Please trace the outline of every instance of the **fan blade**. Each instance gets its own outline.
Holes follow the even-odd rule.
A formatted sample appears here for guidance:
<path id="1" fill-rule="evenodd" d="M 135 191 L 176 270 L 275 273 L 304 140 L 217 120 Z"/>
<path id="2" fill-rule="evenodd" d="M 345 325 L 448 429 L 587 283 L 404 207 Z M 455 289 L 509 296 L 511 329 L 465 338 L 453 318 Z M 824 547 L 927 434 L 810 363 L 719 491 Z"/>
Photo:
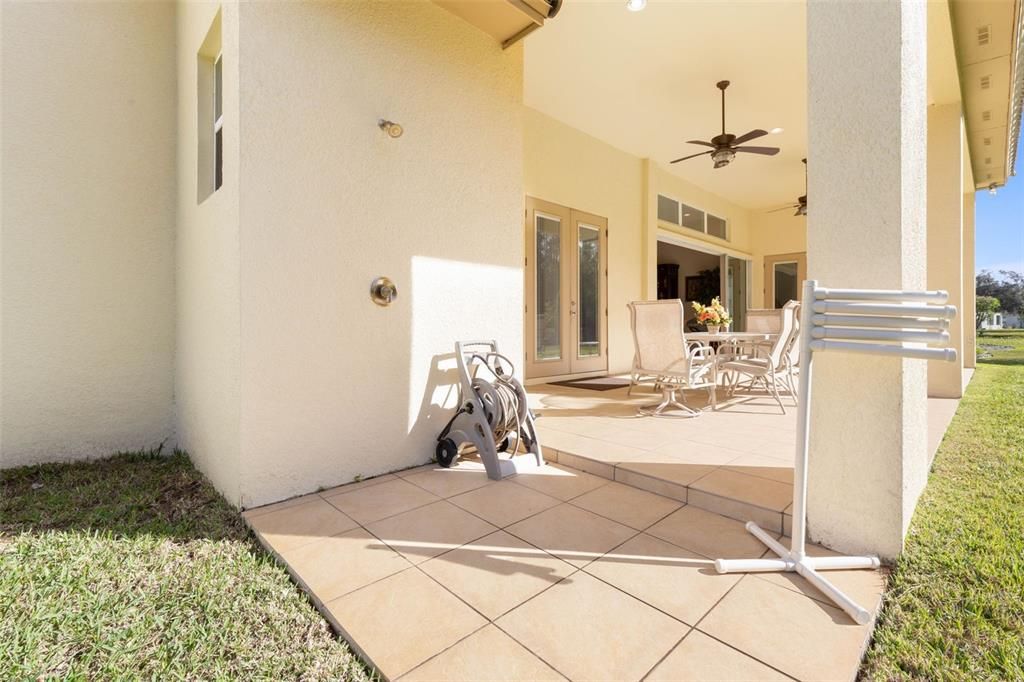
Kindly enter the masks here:
<path id="1" fill-rule="evenodd" d="M 691 140 L 686 142 L 689 144 L 695 144 L 715 148 L 713 147 L 717 146 L 710 142 L 697 140 Z"/>
<path id="2" fill-rule="evenodd" d="M 711 151 L 703 152 L 687 156 L 671 161 L 670 160 L 670 164 L 672 164 L 685 160 L 705 155 L 713 154 L 713 150 Z"/>
<path id="3" fill-rule="evenodd" d="M 782 207 L 765 212 L 768 213 L 773 213 L 785 210 L 793 209 L 794 208 L 798 208 L 798 205 L 787 205 Z"/>
<path id="4" fill-rule="evenodd" d="M 767 135 L 767 131 L 760 129 L 754 129 L 732 141 L 734 145 L 739 144 Z"/>
<path id="5" fill-rule="evenodd" d="M 775 156 L 781 149 L 774 147 L 765 147 L 749 146 L 747 147 L 740 147 L 734 148 L 734 151 L 764 155 Z"/>
<path id="6" fill-rule="evenodd" d="M 795 217 L 802 215 L 803 215 L 803 212 L 802 212 L 800 207 L 798 206 L 796 209 L 795 213 L 792 215 Z"/>

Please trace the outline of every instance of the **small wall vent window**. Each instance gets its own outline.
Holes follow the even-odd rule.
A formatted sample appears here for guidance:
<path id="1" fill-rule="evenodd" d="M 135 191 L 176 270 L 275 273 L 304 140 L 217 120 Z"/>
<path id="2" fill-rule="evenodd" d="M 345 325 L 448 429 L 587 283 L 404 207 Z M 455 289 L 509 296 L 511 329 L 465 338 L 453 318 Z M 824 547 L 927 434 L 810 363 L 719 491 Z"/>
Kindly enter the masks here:
<path id="1" fill-rule="evenodd" d="M 679 202 L 659 194 L 658 199 L 658 219 L 678 225 L 679 223 Z"/>
<path id="2" fill-rule="evenodd" d="M 727 224 L 725 219 L 709 214 L 707 216 L 707 234 L 717 237 L 724 240 L 727 239 Z"/>
<path id="3" fill-rule="evenodd" d="M 698 231 L 703 232 L 704 228 L 705 215 L 704 212 L 691 206 L 680 204 L 681 213 L 680 224 L 685 227 Z"/>
<path id="4" fill-rule="evenodd" d="M 728 240 L 727 220 L 663 195 L 658 194 L 658 220 L 677 225 L 724 240 Z"/>

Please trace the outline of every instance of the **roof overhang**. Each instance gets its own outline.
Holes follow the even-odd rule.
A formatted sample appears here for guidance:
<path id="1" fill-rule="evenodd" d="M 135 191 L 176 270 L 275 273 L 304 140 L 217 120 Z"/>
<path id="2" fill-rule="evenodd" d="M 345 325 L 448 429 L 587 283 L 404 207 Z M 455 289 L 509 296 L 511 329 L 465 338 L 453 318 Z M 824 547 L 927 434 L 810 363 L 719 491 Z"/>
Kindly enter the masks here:
<path id="1" fill-rule="evenodd" d="M 988 2 L 972 0 L 951 0 L 951 10 L 966 128 L 975 185 L 977 189 L 1003 185 L 1015 172 L 1024 95 L 1024 7 L 1021 0 L 999 0 Z"/>
<path id="2" fill-rule="evenodd" d="M 560 9 L 562 0 L 432 0 L 437 4 L 492 36 L 501 43 L 503 49 L 512 45 L 542 26 L 546 20 L 554 17 Z"/>

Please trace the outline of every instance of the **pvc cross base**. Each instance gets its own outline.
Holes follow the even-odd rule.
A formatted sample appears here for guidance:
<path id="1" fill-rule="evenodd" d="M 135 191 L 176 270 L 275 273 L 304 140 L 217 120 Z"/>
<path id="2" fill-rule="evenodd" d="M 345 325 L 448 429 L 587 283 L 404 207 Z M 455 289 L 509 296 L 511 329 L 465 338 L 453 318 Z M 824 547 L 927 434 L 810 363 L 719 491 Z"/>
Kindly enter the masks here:
<path id="1" fill-rule="evenodd" d="M 754 559 L 719 559 L 715 561 L 715 567 L 718 573 L 752 572 L 795 572 L 805 578 L 816 588 L 852 617 L 859 624 L 864 625 L 870 622 L 872 617 L 871 613 L 857 604 L 826 579 L 818 574 L 817 570 L 856 569 L 872 569 L 880 567 L 880 560 L 873 556 L 810 557 L 805 555 L 800 556 L 784 547 L 753 522 L 747 521 L 746 529 L 780 557 L 778 558 Z"/>

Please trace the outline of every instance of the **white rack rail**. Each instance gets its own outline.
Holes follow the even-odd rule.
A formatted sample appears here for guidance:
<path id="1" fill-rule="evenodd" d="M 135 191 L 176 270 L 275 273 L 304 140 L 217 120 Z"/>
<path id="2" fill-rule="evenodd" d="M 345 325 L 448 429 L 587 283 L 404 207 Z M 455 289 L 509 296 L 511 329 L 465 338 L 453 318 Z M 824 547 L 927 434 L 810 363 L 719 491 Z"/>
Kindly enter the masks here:
<path id="1" fill-rule="evenodd" d="M 957 351 L 949 346 L 949 324 L 956 314 L 956 308 L 946 304 L 948 292 L 818 288 L 816 280 L 803 282 L 803 305 L 801 311 L 797 439 L 794 478 L 793 521 L 791 547 L 787 549 L 751 521 L 746 524 L 747 530 L 777 554 L 779 558 L 719 560 L 715 562 L 718 573 L 790 571 L 798 573 L 845 611 L 858 623 L 865 624 L 871 620 L 871 613 L 857 604 L 820 574 L 819 570 L 877 568 L 880 560 L 873 556 L 810 557 L 806 555 L 806 515 L 810 404 L 813 355 L 817 352 L 843 352 L 908 358 L 953 361 L 957 359 Z"/>

